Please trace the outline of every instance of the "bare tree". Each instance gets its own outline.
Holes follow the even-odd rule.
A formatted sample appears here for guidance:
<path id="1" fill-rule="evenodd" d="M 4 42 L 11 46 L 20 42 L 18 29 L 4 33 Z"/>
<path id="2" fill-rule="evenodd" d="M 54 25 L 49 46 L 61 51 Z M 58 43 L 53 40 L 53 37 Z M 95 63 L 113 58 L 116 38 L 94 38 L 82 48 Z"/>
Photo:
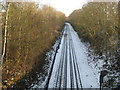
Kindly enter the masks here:
<path id="1" fill-rule="evenodd" d="M 5 54 L 6 49 L 7 37 L 7 30 L 8 20 L 8 16 L 10 5 L 10 3 L 8 3 L 8 7 L 6 13 L 6 17 L 5 26 L 4 33 L 4 37 L 3 50 L 1 60 L 2 60 L 1 63 L 2 65 L 3 61 Z"/>

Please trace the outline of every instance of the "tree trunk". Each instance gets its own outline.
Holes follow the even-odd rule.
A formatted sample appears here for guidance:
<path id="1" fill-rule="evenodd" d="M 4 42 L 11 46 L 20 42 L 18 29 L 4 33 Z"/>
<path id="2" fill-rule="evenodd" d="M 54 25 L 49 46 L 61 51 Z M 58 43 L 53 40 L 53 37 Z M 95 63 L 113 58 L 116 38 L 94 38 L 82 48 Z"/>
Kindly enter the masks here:
<path id="1" fill-rule="evenodd" d="M 8 7 L 6 13 L 6 19 L 5 24 L 4 37 L 4 41 L 3 45 L 2 54 L 1 61 L 2 59 L 1 63 L 2 65 L 4 57 L 6 52 L 6 48 L 7 38 L 7 31 L 8 19 L 8 14 L 10 6 L 10 3 L 8 3 Z"/>

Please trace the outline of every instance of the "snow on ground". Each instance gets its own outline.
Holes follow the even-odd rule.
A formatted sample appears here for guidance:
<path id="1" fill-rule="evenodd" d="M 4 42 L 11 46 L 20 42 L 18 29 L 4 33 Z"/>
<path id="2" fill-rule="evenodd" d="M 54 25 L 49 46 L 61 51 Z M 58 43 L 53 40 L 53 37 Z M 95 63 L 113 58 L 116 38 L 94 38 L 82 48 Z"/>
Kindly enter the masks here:
<path id="1" fill-rule="evenodd" d="M 61 44 L 60 45 L 60 49 L 59 49 L 57 54 L 56 57 L 53 70 L 52 74 L 49 85 L 49 88 L 53 88 L 55 84 L 55 81 L 53 80 L 56 80 L 56 76 L 59 65 L 61 56 L 61 53 L 58 53 L 62 51 L 61 47 L 63 47 L 63 43 L 64 37 L 62 37 Z M 58 61 L 58 59 L 59 59 L 59 60 Z"/>
<path id="2" fill-rule="evenodd" d="M 88 47 L 83 43 L 81 41 L 77 34 L 77 32 L 75 32 L 72 26 L 68 23 L 67 22 L 64 28 L 65 30 L 66 28 L 66 32 L 64 29 L 63 37 L 62 35 L 60 47 L 58 51 L 57 52 L 54 65 L 52 72 L 52 73 L 49 84 L 49 88 L 55 88 L 56 82 L 57 81 L 56 78 L 61 77 L 58 73 L 60 71 L 59 68 L 61 57 L 62 57 L 63 49 L 65 49 L 64 47 L 65 43 L 64 45 L 65 41 L 64 43 L 65 37 L 65 33 L 70 34 L 71 34 L 71 38 L 68 37 L 69 35 L 67 37 L 67 41 L 66 43 L 68 44 L 72 38 L 74 50 L 76 55 L 76 59 L 77 61 L 78 67 L 80 74 L 81 81 L 82 85 L 82 88 L 99 88 L 99 72 L 98 74 L 99 68 L 95 68 L 94 63 L 88 63 L 88 59 L 89 59 L 88 55 L 89 51 L 88 53 Z M 71 69 L 70 64 L 70 57 L 69 53 L 67 53 L 67 88 L 70 88 L 70 82 L 74 82 L 75 82 L 75 77 L 73 81 L 71 81 L 70 77 L 71 77 L 70 73 Z M 43 88 L 46 82 L 46 79 L 42 84 L 34 86 L 34 88 L 36 87 Z M 100 67 L 102 66 L 103 62 L 98 61 L 97 64 L 98 62 L 98 67 Z M 69 51 L 71 50 L 67 49 L 67 52 L 71 52 Z M 62 75 L 64 76 L 65 75 L 65 71 Z M 67 45 L 68 47 L 69 48 L 71 46 Z M 53 52 L 52 59 L 54 55 L 54 54 Z M 99 65 L 99 63 L 101 63 L 100 66 Z M 73 73 L 73 76 L 75 76 L 75 75 Z M 57 44 L 59 43 L 57 42 L 56 42 Z M 57 46 L 53 47 L 56 48 L 56 47 Z M 75 72 L 74 69 L 73 72 Z M 65 67 L 64 65 L 63 67 Z M 63 79 L 62 81 L 64 81 Z M 75 85 L 74 87 L 76 87 Z M 47 80 L 47 77 L 46 78 Z"/>
<path id="3" fill-rule="evenodd" d="M 69 25 L 71 29 L 71 33 L 74 45 L 77 58 L 80 72 L 83 86 L 83 88 L 99 88 L 99 79 L 98 81 L 99 74 L 92 68 L 88 65 L 88 59 L 87 55 L 88 51 L 87 53 L 87 47 L 82 43 L 77 34 L 73 29 L 71 26 L 72 25 Z"/>
<path id="4" fill-rule="evenodd" d="M 74 46 L 77 59 L 77 61 L 80 73 L 82 84 L 83 88 L 99 88 L 99 78 L 98 80 L 99 74 L 95 72 L 95 70 L 88 65 L 88 62 L 87 59 L 88 61 L 87 57 L 88 59 L 87 54 L 87 48 L 85 46 L 80 40 L 76 32 L 75 32 L 70 24 L 68 24 L 69 26 L 70 31 Z M 51 79 L 49 84 L 49 88 L 53 88 L 55 84 L 55 83 L 54 79 L 55 81 L 57 77 L 56 74 L 58 70 L 59 65 L 61 56 L 61 53 L 59 52 L 63 51 L 61 49 L 63 48 L 60 48 L 56 57 L 56 58 L 52 74 Z M 63 45 L 63 42 L 64 38 L 63 36 L 62 39 L 60 47 L 64 46 Z M 69 79 L 70 75 L 69 77 L 70 74 L 68 74 L 68 81 L 70 81 Z M 69 73 L 70 67 L 68 67 L 68 73 Z M 69 86 L 71 85 L 68 85 L 69 89 L 70 88 Z"/>
<path id="5" fill-rule="evenodd" d="M 55 42 L 55 43 L 52 47 L 49 52 L 46 53 L 46 57 L 47 56 L 45 60 L 48 60 L 49 64 L 44 65 L 44 69 L 45 67 L 46 69 L 45 72 L 49 72 L 50 70 L 51 64 L 55 54 L 55 52 L 57 48 L 57 46 L 58 46 L 60 41 L 60 37 L 58 37 L 56 41 Z M 40 78 L 39 76 L 39 83 L 37 84 L 32 85 L 33 87 L 31 88 L 44 88 L 45 83 L 46 85 L 46 80 L 48 76 L 45 76 L 45 78 L 45 80 L 43 80 L 44 77 L 40 77 L 42 76 L 39 74 Z M 48 68 L 48 67 L 49 67 L 50 68 Z M 46 67 L 47 67 L 47 68 L 46 68 Z"/>

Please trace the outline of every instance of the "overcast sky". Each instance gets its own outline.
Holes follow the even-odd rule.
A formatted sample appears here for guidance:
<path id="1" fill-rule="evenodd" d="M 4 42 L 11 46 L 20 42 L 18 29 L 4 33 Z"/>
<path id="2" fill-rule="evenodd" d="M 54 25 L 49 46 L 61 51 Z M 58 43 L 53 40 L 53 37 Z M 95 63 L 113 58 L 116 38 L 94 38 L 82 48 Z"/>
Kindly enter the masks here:
<path id="1" fill-rule="evenodd" d="M 56 10 L 60 11 L 64 13 L 65 13 L 66 17 L 67 16 L 71 13 L 76 9 L 78 9 L 82 8 L 82 7 L 86 2 L 87 4 L 87 0 L 35 0 L 38 1 L 42 4 L 47 4 L 55 8 L 56 8 Z"/>

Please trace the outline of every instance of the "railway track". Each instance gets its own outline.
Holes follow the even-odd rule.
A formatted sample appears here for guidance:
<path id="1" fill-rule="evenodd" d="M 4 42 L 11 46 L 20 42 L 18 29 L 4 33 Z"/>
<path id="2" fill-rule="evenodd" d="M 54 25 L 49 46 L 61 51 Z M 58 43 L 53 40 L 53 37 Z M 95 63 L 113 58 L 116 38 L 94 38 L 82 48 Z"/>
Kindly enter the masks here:
<path id="1" fill-rule="evenodd" d="M 51 69 L 53 70 L 50 70 L 50 74 L 48 76 L 49 81 L 48 79 L 45 86 L 46 89 L 51 88 L 56 88 L 60 89 L 67 88 L 73 88 L 73 89 L 75 88 L 83 90 L 82 89 L 82 84 L 81 80 L 79 67 L 77 61 L 76 54 L 73 41 L 72 39 L 71 30 L 71 26 L 70 28 L 69 24 L 66 24 L 64 28 L 64 30 L 61 42 L 60 49 L 56 55 L 55 60 L 52 64 L 53 69 L 52 67 Z M 58 58 L 57 56 L 58 54 Z"/>

